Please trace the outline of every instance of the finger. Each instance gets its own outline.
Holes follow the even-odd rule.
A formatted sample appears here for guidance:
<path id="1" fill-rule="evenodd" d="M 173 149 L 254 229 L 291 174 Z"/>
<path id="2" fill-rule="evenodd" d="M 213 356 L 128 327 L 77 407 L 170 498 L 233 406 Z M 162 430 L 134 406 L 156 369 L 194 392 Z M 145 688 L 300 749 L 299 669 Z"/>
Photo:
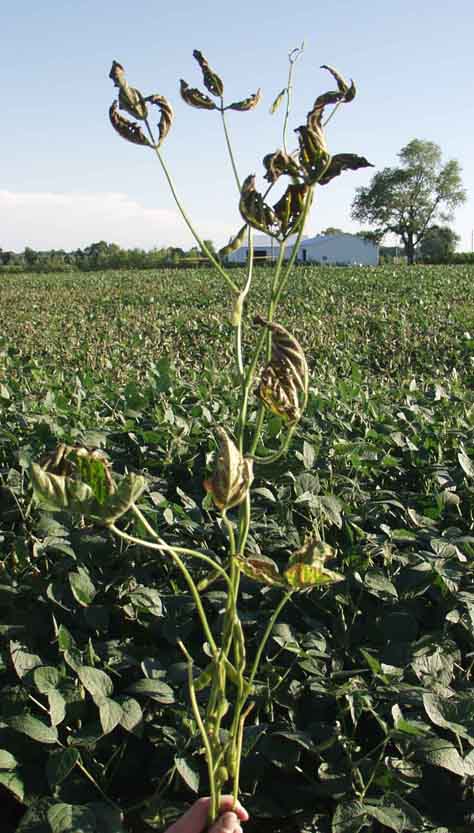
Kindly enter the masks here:
<path id="1" fill-rule="evenodd" d="M 239 801 L 236 802 L 235 807 L 234 804 L 233 796 L 229 795 L 225 795 L 221 797 L 220 806 L 220 813 L 223 813 L 227 811 L 231 811 L 235 813 L 240 821 L 248 821 L 249 817 L 247 810 L 243 807 Z"/>
<path id="2" fill-rule="evenodd" d="M 210 833 L 239 833 L 242 829 L 240 826 L 238 816 L 233 812 L 225 812 L 220 816 L 212 826 Z"/>
<path id="3" fill-rule="evenodd" d="M 207 824 L 210 802 L 210 798 L 206 797 L 198 799 L 173 825 L 171 825 L 165 833 L 201 833 L 205 828 Z"/>

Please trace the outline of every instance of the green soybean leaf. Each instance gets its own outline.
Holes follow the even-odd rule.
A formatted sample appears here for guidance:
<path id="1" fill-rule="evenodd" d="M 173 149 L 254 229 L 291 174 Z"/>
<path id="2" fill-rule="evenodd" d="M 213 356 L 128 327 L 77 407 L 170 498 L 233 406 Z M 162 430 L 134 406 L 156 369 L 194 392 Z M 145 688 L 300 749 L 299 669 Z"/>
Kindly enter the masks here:
<path id="1" fill-rule="evenodd" d="M 342 801 L 337 805 L 332 821 L 331 833 L 358 833 L 363 827 L 367 827 L 366 816 L 363 805 L 357 801 L 352 801 L 348 802 Z"/>
<path id="2" fill-rule="evenodd" d="M 52 833 L 98 833 L 95 814 L 87 807 L 60 803 L 52 806 L 48 811 L 47 816 L 51 829 Z"/>
<path id="3" fill-rule="evenodd" d="M 163 704 L 170 704 L 175 702 L 174 692 L 170 686 L 163 682 L 156 680 L 144 678 L 131 685 L 128 689 L 128 692 L 140 695 L 147 696 L 156 701 Z"/>
<path id="4" fill-rule="evenodd" d="M 35 685 L 41 693 L 46 693 L 52 689 L 55 689 L 59 683 L 60 677 L 58 670 L 54 667 L 46 666 L 42 666 L 35 669 L 33 676 Z"/>
<path id="5" fill-rule="evenodd" d="M 109 698 L 107 698 L 100 702 L 99 712 L 100 714 L 100 720 L 104 735 L 109 734 L 121 721 L 123 714 L 121 706 L 116 702 Z"/>
<path id="6" fill-rule="evenodd" d="M 4 749 L 0 749 L 0 770 L 10 770 L 15 769 L 18 764 L 17 760 L 11 753 Z"/>
<path id="7" fill-rule="evenodd" d="M 137 699 L 125 697 L 126 698 L 119 698 L 119 702 L 122 709 L 122 715 L 120 720 L 120 724 L 125 730 L 137 735 L 138 736 L 142 736 L 143 714 L 142 709 Z"/>
<path id="8" fill-rule="evenodd" d="M 200 780 L 199 776 L 199 772 L 197 768 L 189 758 L 175 757 L 174 761 L 178 772 L 186 784 L 194 793 L 198 793 Z"/>
<path id="9" fill-rule="evenodd" d="M 461 776 L 473 774 L 473 768 L 471 764 L 464 761 L 454 744 L 442 738 L 424 738 L 417 741 L 416 750 L 416 758 L 434 766 L 442 768 Z"/>
<path id="10" fill-rule="evenodd" d="M 61 724 L 65 718 L 66 714 L 66 701 L 60 692 L 53 689 L 47 692 L 49 707 L 50 718 L 53 726 L 56 726 Z"/>
<path id="11" fill-rule="evenodd" d="M 79 567 L 78 571 L 69 574 L 69 583 L 75 599 L 80 605 L 86 607 L 93 602 L 97 592 L 85 568 Z"/>
<path id="12" fill-rule="evenodd" d="M 18 676 L 21 680 L 27 674 L 39 666 L 43 665 L 43 662 L 39 656 L 30 652 L 24 644 L 16 641 L 10 641 L 10 654 L 13 666 Z"/>
<path id="13" fill-rule="evenodd" d="M 6 788 L 21 802 L 23 801 L 25 792 L 24 784 L 17 772 L 12 772 L 0 771 L 0 784 Z"/>
<path id="14" fill-rule="evenodd" d="M 113 684 L 111 678 L 104 672 L 91 666 L 82 666 L 77 669 L 77 674 L 82 684 L 92 697 L 95 702 L 99 705 L 112 695 L 113 691 Z"/>
<path id="15" fill-rule="evenodd" d="M 32 739 L 41 743 L 50 744 L 57 743 L 58 739 L 58 733 L 56 728 L 47 725 L 40 720 L 30 715 L 21 715 L 9 719 L 8 724 L 11 728 L 26 735 Z"/>

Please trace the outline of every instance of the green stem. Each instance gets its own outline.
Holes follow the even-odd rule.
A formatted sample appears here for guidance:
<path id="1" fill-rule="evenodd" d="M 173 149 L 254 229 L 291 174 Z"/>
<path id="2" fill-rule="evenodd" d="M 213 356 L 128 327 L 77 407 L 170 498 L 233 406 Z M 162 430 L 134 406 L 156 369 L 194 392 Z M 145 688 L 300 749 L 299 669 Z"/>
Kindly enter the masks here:
<path id="1" fill-rule="evenodd" d="M 300 224 L 296 240 L 293 246 L 292 251 L 282 278 L 279 285 L 276 289 L 274 302 L 275 309 L 281 297 L 281 295 L 287 283 L 294 265 L 298 253 L 306 222 L 312 202 L 313 196 L 313 188 L 310 188 L 306 197 Z"/>
<path id="2" fill-rule="evenodd" d="M 267 338 L 267 359 L 269 358 L 271 343 L 271 333 L 263 331 L 258 340 L 252 361 L 247 371 L 243 387 L 238 426 L 239 442 L 240 450 L 243 454 L 245 427 L 247 419 L 248 404 L 249 396 L 261 350 Z M 285 242 L 281 243 L 272 284 L 272 297 L 270 301 L 267 316 L 270 322 L 274 316 L 275 305 L 273 297 L 277 286 L 283 263 L 285 250 Z M 251 449 L 251 454 L 255 450 L 256 444 L 254 434 L 254 439 Z"/>
<path id="3" fill-rule="evenodd" d="M 194 715 L 205 747 L 211 797 L 209 812 L 209 822 L 213 823 L 217 817 L 218 813 L 219 805 L 216 789 L 212 748 L 200 713 L 193 682 L 193 659 L 180 639 L 178 645 L 186 658 L 188 665 L 188 686 L 191 703 Z"/>
<path id="4" fill-rule="evenodd" d="M 250 694 L 255 676 L 259 666 L 262 655 L 274 625 L 281 611 L 293 594 L 293 590 L 289 590 L 282 598 L 273 613 L 268 623 L 256 654 L 247 684 L 246 691 L 246 697 Z"/>
<path id="5" fill-rule="evenodd" d="M 153 148 L 156 154 L 168 183 L 173 197 L 183 219 L 202 252 L 209 260 L 233 291 L 238 294 L 239 288 L 222 267 L 218 260 L 215 258 L 196 231 L 191 221 L 183 207 L 176 190 L 174 183 L 158 147 L 156 145 L 154 136 L 147 120 L 144 121 L 153 144 Z"/>
<path id="6" fill-rule="evenodd" d="M 241 190 L 241 185 L 237 170 L 235 159 L 232 148 L 226 122 L 225 113 L 223 107 L 223 102 L 221 98 L 221 108 L 220 110 L 223 128 L 227 147 L 229 155 L 234 176 L 239 194 Z"/>
<path id="7" fill-rule="evenodd" d="M 236 746 L 235 749 L 235 771 L 233 787 L 233 804 L 236 805 L 238 798 L 240 782 L 240 773 L 242 752 L 244 724 L 247 717 L 254 707 L 255 703 L 251 702 L 245 711 L 240 716 L 238 733 Z"/>
<path id="8" fill-rule="evenodd" d="M 256 455 L 249 455 L 254 461 L 260 465 L 268 465 L 274 463 L 284 455 L 288 449 L 293 435 L 296 429 L 296 424 L 293 424 L 290 428 L 279 449 L 267 456 L 263 457 Z"/>
<path id="9" fill-rule="evenodd" d="M 236 353 L 238 372 L 243 387 L 245 385 L 242 344 L 242 327 L 243 317 L 242 313 L 243 307 L 243 303 L 250 289 L 253 275 L 253 237 L 252 230 L 249 226 L 248 231 L 248 269 L 246 282 L 244 287 L 239 296 L 238 303 L 240 304 L 239 315 L 236 330 Z"/>
<path id="10" fill-rule="evenodd" d="M 282 140 L 284 152 L 287 153 L 286 135 L 289 117 L 291 109 L 291 101 L 293 68 L 295 63 L 302 53 L 304 48 L 304 41 L 301 46 L 292 50 L 288 55 L 289 63 L 289 67 L 286 94 L 286 107 L 283 128 Z"/>

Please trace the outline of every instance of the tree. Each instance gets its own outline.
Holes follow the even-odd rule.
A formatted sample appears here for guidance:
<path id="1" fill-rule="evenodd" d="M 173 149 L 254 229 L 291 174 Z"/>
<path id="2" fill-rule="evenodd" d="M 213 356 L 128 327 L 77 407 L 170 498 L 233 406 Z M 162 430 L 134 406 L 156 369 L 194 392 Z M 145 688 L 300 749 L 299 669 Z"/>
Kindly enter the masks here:
<path id="1" fill-rule="evenodd" d="M 343 230 L 337 227 L 326 227 L 328 228 L 321 230 L 321 235 L 326 236 L 335 236 L 340 235 L 345 233 Z"/>
<path id="2" fill-rule="evenodd" d="M 422 260 L 426 260 L 432 262 L 440 262 L 448 260 L 454 253 L 458 242 L 460 238 L 451 228 L 447 226 L 433 225 L 428 229 L 421 242 L 417 254 Z"/>
<path id="3" fill-rule="evenodd" d="M 459 163 L 453 159 L 442 165 L 440 147 L 433 142 L 414 139 L 399 151 L 400 167 L 386 168 L 375 174 L 369 186 L 358 188 L 352 206 L 352 219 L 375 226 L 380 234 L 392 233 L 400 237 L 404 245 L 408 263 L 413 263 L 417 246 L 437 219 L 444 221 L 451 220 L 454 208 L 466 200 L 466 194 L 462 186 Z"/>

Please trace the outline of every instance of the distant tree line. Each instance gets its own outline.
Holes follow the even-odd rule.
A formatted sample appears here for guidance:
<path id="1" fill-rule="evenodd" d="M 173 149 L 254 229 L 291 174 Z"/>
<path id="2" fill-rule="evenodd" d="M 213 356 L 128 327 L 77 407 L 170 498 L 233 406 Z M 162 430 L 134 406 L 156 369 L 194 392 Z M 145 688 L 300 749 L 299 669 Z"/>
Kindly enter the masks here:
<path id="1" fill-rule="evenodd" d="M 147 251 L 139 248 L 125 249 L 114 243 L 99 241 L 84 248 L 72 251 L 58 250 L 48 250 L 40 251 L 27 247 L 20 253 L 0 249 L 0 271 L 13 272 L 29 272 L 88 271 L 114 269 L 144 269 L 161 268 L 168 266 L 195 265 L 203 261 L 200 251 L 194 247 L 187 251 L 178 247 L 169 247 L 157 248 Z M 208 240 L 205 244 L 214 252 L 213 242 Z"/>
<path id="2" fill-rule="evenodd" d="M 29 247 L 19 253 L 0 249 L 0 272 L 64 272 L 81 271 L 167 268 L 165 267 L 184 268 L 208 263 L 196 246 L 187 251 L 178 247 L 167 247 L 157 248 L 147 251 L 139 248 L 125 249 L 116 244 L 99 241 L 84 248 L 68 252 L 64 250 L 45 250 L 39 251 Z M 415 261 L 425 263 L 474 263 L 474 253 L 455 252 L 459 238 L 449 226 L 433 225 L 426 232 L 415 253 Z M 380 257 L 381 263 L 405 259 L 404 245 L 394 246 L 380 245 Z M 379 235 L 376 231 L 358 231 L 356 235 L 378 244 L 382 243 Z M 340 228 L 329 227 L 320 232 L 324 235 L 335 235 L 347 233 Z M 207 247 L 214 253 L 215 249 L 211 240 L 205 240 Z"/>

